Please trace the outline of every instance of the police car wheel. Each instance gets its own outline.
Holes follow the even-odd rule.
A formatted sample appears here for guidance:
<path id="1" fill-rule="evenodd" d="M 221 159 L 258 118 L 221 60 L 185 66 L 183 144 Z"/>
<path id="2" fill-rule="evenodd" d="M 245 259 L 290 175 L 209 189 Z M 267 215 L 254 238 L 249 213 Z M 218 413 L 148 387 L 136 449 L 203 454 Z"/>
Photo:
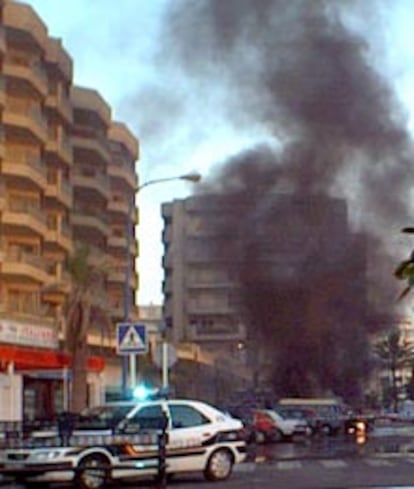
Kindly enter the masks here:
<path id="1" fill-rule="evenodd" d="M 217 450 L 211 454 L 206 466 L 204 473 L 205 478 L 210 481 L 215 481 L 224 480 L 228 478 L 231 474 L 233 469 L 234 459 L 232 453 L 227 449 L 223 448 Z"/>
<path id="2" fill-rule="evenodd" d="M 75 486 L 81 489 L 100 489 L 104 488 L 108 481 L 109 473 L 109 462 L 107 458 L 100 454 L 92 454 L 85 457 L 79 462 L 75 479 Z"/>

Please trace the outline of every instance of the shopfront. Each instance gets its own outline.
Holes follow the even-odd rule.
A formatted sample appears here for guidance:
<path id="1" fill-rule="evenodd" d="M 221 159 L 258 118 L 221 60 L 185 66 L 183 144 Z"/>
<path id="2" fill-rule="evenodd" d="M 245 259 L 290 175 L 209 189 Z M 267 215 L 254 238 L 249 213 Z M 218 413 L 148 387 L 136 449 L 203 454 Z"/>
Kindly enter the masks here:
<path id="1" fill-rule="evenodd" d="M 58 413 L 69 409 L 71 373 L 70 369 L 71 361 L 70 356 L 58 350 L 58 342 L 52 330 L 43 326 L 29 326 L 22 323 L 0 319 L 0 420 L 12 420 L 50 418 Z M 99 403 L 103 395 L 104 386 L 102 373 L 106 364 L 102 357 L 88 357 L 88 378 L 89 400 L 91 405 Z"/>

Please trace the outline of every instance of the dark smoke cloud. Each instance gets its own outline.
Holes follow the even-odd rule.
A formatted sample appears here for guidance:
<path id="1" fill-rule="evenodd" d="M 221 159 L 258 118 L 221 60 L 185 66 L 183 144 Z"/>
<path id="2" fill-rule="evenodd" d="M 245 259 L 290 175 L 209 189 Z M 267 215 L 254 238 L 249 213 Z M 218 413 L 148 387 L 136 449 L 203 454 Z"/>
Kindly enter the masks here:
<path id="1" fill-rule="evenodd" d="M 244 302 L 251 325 L 269 337 L 263 323 L 273 329 L 275 341 L 271 345 L 280 374 L 284 369 L 285 389 L 291 392 L 299 377 L 309 375 L 306 384 L 310 391 L 316 386 L 328 388 L 334 381 L 344 395 L 357 397 L 358 377 L 368 365 L 367 341 L 362 318 L 368 313 L 362 301 L 353 304 L 356 289 L 363 297 L 365 290 L 364 245 L 370 245 L 370 275 L 374 279 L 376 301 L 388 310 L 394 308 L 390 297 L 395 297 L 391 273 L 396 257 L 390 255 L 387 237 L 410 221 L 409 194 L 413 181 L 411 176 L 412 144 L 406 129 L 405 115 L 391 89 L 376 66 L 367 40 L 350 26 L 366 2 L 259 0 L 200 0 L 196 2 L 174 0 L 169 12 L 167 34 L 170 63 L 177 65 L 188 78 L 207 90 L 218 85 L 228 94 L 224 107 L 216 107 L 234 123 L 250 121 L 267 129 L 272 145 L 258 146 L 225 162 L 204 191 L 221 193 L 226 206 L 243 207 L 245 219 L 230 218 L 220 230 L 229 229 L 239 236 L 249 236 L 242 241 L 240 273 Z M 277 197 L 282 190 L 303 200 L 304 196 L 327 195 L 347 198 L 349 214 L 355 230 L 363 231 L 366 235 L 357 234 L 345 244 L 334 268 L 324 262 L 320 255 L 310 254 L 317 266 L 307 268 L 307 283 L 303 279 L 303 269 L 286 282 L 263 266 L 263 232 L 248 233 L 249 229 L 283 232 L 286 222 L 275 217 L 279 209 Z M 317 322 L 296 312 L 307 309 L 309 302 L 319 305 L 324 294 L 336 304 L 335 314 L 317 329 Z M 276 340 L 281 334 L 294 335 L 280 346 Z M 352 361 L 347 361 L 342 353 L 347 346 L 352 349 Z M 341 347 L 326 349 L 325 341 Z M 327 305 L 319 311 L 322 317 L 331 306 Z M 348 392 L 350 379 L 355 380 L 355 386 Z M 336 292 L 330 297 L 329 286 L 336 287 Z M 284 318 L 277 325 L 270 318 Z M 228 253 L 234 256 L 235 249 L 229 246 Z"/>

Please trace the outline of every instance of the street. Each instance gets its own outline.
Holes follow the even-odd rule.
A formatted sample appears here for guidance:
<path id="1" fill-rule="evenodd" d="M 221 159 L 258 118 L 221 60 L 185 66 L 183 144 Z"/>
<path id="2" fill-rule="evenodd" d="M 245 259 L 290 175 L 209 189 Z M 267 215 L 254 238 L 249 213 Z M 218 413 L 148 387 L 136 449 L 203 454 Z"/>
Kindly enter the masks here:
<path id="1" fill-rule="evenodd" d="M 414 487 L 414 425 L 379 427 L 364 441 L 341 436 L 272 444 L 267 444 L 249 447 L 249 456 L 246 462 L 236 467 L 231 478 L 224 482 L 206 482 L 201 474 L 175 477 L 167 485 L 174 489 L 194 489 L 198 488 L 225 489 L 322 489 L 374 487 Z M 118 483 L 110 486 L 114 488 L 145 488 L 154 487 L 148 480 L 138 482 Z M 19 484 L 6 484 L 3 489 L 21 489 Z"/>

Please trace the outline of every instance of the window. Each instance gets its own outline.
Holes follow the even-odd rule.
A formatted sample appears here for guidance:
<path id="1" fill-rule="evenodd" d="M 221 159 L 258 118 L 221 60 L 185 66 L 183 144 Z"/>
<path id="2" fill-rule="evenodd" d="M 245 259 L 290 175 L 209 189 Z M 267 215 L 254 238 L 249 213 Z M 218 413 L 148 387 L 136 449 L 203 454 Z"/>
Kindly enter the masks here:
<path id="1" fill-rule="evenodd" d="M 150 406 L 145 406 L 138 410 L 134 416 L 128 421 L 128 426 L 137 426 L 137 428 L 145 430 L 146 429 L 159 429 L 162 425 L 163 417 L 163 413 L 161 405 L 152 405 Z"/>
<path id="2" fill-rule="evenodd" d="M 196 426 L 200 426 L 206 424 L 210 422 L 204 415 L 192 407 L 184 405 L 170 405 L 169 407 L 171 415 L 172 423 L 172 428 L 187 428 Z"/>

